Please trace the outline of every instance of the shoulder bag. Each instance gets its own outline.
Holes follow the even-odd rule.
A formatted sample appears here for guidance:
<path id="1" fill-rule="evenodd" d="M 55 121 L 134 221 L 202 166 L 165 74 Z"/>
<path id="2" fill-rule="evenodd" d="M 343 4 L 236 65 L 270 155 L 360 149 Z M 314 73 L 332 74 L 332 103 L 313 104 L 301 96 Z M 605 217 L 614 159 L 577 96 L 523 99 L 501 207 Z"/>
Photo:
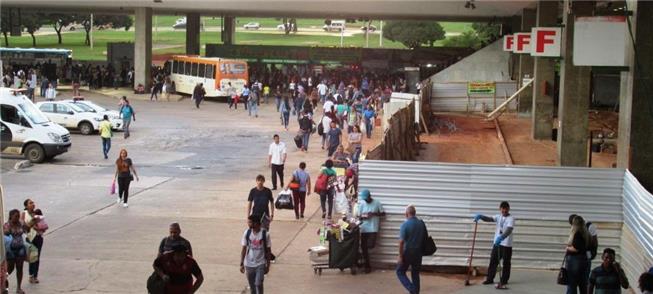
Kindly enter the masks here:
<path id="1" fill-rule="evenodd" d="M 566 260 L 567 254 L 565 254 L 557 277 L 557 284 L 562 285 L 567 285 L 568 283 L 568 275 L 565 264 Z"/>
<path id="2" fill-rule="evenodd" d="M 423 220 L 421 221 L 424 227 L 424 231 L 425 231 L 422 249 L 422 255 L 425 256 L 429 256 L 433 255 L 437 251 L 437 247 L 433 239 L 429 234 L 428 236 L 428 230 Z"/>

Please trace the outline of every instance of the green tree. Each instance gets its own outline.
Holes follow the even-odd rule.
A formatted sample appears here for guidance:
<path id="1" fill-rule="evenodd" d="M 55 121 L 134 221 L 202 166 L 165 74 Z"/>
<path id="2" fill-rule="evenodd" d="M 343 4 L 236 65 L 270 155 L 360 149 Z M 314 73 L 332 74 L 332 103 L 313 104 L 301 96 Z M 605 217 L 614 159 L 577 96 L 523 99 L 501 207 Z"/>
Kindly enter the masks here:
<path id="1" fill-rule="evenodd" d="M 34 33 L 40 29 L 43 24 L 44 26 L 46 19 L 44 15 L 40 13 L 21 13 L 21 25 L 23 29 L 29 33 L 32 38 L 33 47 L 36 47 L 36 39 Z"/>
<path id="2" fill-rule="evenodd" d="M 448 47 L 462 47 L 469 48 L 480 49 L 482 42 L 478 36 L 476 31 L 465 31 L 460 35 L 447 38 L 443 42 L 443 46 Z"/>
<path id="3" fill-rule="evenodd" d="M 5 40 L 5 47 L 9 47 L 9 42 L 8 35 L 11 31 L 11 27 L 10 20 L 9 12 L 8 8 L 0 11 L 0 30 L 1 30 Z"/>
<path id="4" fill-rule="evenodd" d="M 61 33 L 63 28 L 68 26 L 75 22 L 75 15 L 73 14 L 56 13 L 52 13 L 47 15 L 47 19 L 53 27 L 57 34 L 58 40 L 58 44 L 62 44 L 62 35 Z"/>
<path id="5" fill-rule="evenodd" d="M 93 24 L 91 25 L 90 15 L 86 14 L 83 14 L 76 17 L 78 23 L 82 24 L 86 33 L 85 42 L 86 46 L 90 46 L 90 32 L 92 27 L 103 28 L 107 27 L 114 28 L 123 28 L 127 31 L 133 24 L 133 20 L 130 16 L 126 15 L 93 15 Z"/>
<path id="6" fill-rule="evenodd" d="M 436 41 L 441 40 L 445 38 L 445 31 L 439 23 L 430 21 L 389 21 L 383 31 L 383 37 L 393 41 L 401 42 L 401 43 L 410 48 L 418 48 L 425 44 L 427 44 L 432 47 Z"/>
<path id="7" fill-rule="evenodd" d="M 500 34 L 500 30 L 501 28 L 500 24 L 488 23 L 472 23 L 472 27 L 476 33 L 482 45 L 483 44 L 488 44 L 494 41 L 499 38 Z"/>

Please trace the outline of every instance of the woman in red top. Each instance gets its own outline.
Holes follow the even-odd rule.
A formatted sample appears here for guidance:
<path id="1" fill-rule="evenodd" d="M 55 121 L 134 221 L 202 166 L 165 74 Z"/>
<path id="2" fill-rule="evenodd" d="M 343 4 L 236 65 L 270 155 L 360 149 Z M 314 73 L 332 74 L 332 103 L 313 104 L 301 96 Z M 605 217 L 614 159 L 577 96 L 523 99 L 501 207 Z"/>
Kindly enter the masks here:
<path id="1" fill-rule="evenodd" d="M 162 278 L 165 283 L 164 294 L 191 294 L 196 292 L 203 282 L 203 275 L 197 263 L 192 257 L 188 256 L 186 247 L 182 245 L 175 245 L 172 252 L 164 254 L 155 260 L 153 266 L 156 273 Z M 193 283 L 193 276 L 195 280 Z"/>

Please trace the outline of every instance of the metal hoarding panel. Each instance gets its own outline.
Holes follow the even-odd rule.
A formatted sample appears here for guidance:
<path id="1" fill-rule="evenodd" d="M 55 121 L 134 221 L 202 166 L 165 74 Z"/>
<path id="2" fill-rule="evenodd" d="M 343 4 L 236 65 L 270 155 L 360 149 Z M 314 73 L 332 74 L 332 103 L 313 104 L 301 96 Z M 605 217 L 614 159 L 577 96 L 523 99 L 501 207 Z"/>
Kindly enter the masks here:
<path id="1" fill-rule="evenodd" d="M 554 269 L 560 266 L 569 231 L 568 214 L 577 213 L 599 226 L 602 247 L 609 246 L 619 251 L 622 221 L 620 206 L 624 171 L 619 169 L 602 169 L 446 164 L 436 163 L 385 161 L 363 161 L 360 167 L 360 188 L 370 189 L 372 195 L 382 203 L 389 214 L 382 223 L 378 248 L 373 253 L 375 262 L 390 263 L 396 262 L 398 229 L 403 221 L 404 207 L 409 204 L 416 205 L 418 216 L 424 219 L 440 250 L 433 256 L 424 258 L 424 264 L 465 266 L 468 262 L 473 232 L 472 216 L 476 213 L 496 215 L 500 201 L 509 201 L 516 220 L 514 242 L 513 265 L 517 267 Z M 486 266 L 494 233 L 494 223 L 480 223 L 474 262 L 474 266 Z"/>
<path id="2" fill-rule="evenodd" d="M 646 191 L 631 173 L 627 171 L 624 176 L 623 202 L 624 224 L 623 235 L 621 241 L 621 245 L 624 251 L 623 258 L 624 269 L 630 282 L 634 285 L 641 273 L 648 270 L 649 267 L 653 266 L 653 195 Z"/>
<path id="3" fill-rule="evenodd" d="M 468 102 L 467 93 L 467 83 L 432 83 L 432 95 L 431 103 L 432 111 L 437 112 L 459 112 L 466 111 Z M 493 110 L 495 100 L 492 94 L 484 95 L 471 95 L 469 111 L 482 111 L 485 104 L 485 111 Z M 498 105 L 517 91 L 517 82 L 496 82 L 496 103 Z M 516 104 L 512 103 L 508 108 L 514 109 Z"/>

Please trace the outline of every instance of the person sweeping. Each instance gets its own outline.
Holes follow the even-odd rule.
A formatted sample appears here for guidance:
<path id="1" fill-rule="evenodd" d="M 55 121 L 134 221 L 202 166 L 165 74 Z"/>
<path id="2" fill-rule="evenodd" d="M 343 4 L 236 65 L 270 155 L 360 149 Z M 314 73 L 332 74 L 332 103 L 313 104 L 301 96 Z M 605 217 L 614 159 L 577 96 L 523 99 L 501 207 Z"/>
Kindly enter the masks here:
<path id="1" fill-rule="evenodd" d="M 507 201 L 501 202 L 499 207 L 500 213 L 492 217 L 476 214 L 474 218 L 475 222 L 482 220 L 486 222 L 496 222 L 496 227 L 493 247 L 491 253 L 490 263 L 488 267 L 486 280 L 482 283 L 485 285 L 490 284 L 494 284 L 494 278 L 496 274 L 500 259 L 503 259 L 502 270 L 499 283 L 496 286 L 497 289 L 507 289 L 506 286 L 510 276 L 512 249 L 514 222 L 514 217 L 510 213 L 510 207 Z"/>

